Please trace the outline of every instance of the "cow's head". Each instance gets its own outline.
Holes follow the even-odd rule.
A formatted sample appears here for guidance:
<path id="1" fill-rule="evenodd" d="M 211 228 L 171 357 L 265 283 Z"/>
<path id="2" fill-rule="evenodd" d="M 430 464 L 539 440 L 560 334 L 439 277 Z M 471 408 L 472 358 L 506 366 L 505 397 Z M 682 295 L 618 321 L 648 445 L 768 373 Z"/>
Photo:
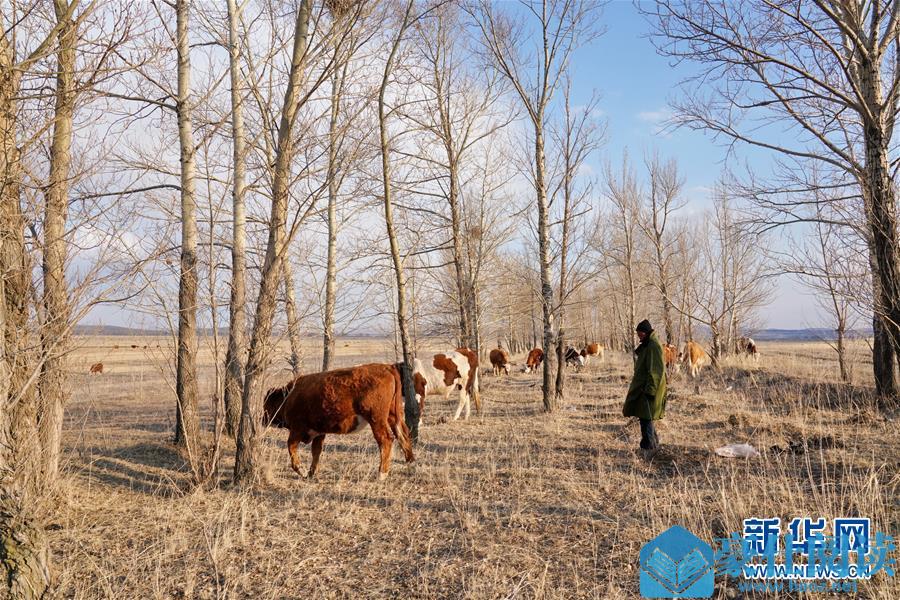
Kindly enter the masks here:
<path id="1" fill-rule="evenodd" d="M 263 409 L 263 425 L 270 426 L 285 428 L 287 427 L 283 412 L 284 405 L 290 390 L 290 386 L 286 386 L 270 389 L 266 394 Z"/>

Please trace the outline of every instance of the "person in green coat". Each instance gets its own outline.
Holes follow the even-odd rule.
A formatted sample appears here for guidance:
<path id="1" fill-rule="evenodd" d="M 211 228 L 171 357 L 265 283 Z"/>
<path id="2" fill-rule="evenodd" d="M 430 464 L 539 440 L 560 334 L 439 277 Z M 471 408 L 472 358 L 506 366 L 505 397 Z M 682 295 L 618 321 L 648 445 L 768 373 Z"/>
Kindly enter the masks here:
<path id="1" fill-rule="evenodd" d="M 646 450 L 657 450 L 659 441 L 652 421 L 664 418 L 666 399 L 666 379 L 663 349 L 649 321 L 644 319 L 637 326 L 636 330 L 640 343 L 635 350 L 636 358 L 633 378 L 623 408 L 623 415 L 639 417 L 642 437 L 639 448 Z"/>

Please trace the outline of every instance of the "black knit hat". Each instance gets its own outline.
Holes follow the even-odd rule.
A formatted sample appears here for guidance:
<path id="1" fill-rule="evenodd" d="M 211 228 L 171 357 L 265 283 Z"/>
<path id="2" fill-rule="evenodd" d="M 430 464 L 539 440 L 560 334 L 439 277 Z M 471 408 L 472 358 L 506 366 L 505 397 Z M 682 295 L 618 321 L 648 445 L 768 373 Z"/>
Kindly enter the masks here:
<path id="1" fill-rule="evenodd" d="M 638 324 L 635 331 L 642 332 L 648 334 L 652 333 L 653 329 L 651 323 L 645 319 Z"/>

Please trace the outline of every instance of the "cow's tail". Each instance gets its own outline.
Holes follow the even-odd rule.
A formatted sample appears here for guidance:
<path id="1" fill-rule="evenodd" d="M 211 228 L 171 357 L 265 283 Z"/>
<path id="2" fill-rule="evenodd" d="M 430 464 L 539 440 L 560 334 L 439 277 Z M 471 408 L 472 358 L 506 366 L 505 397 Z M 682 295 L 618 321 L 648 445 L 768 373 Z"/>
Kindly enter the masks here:
<path id="1" fill-rule="evenodd" d="M 480 370 L 477 365 L 474 371 L 474 376 L 473 381 L 471 384 L 470 396 L 471 396 L 475 406 L 476 413 L 480 414 L 481 409 L 480 388 L 480 379 L 479 372 Z"/>
<path id="2" fill-rule="evenodd" d="M 412 462 L 414 459 L 411 441 L 411 436 L 405 420 L 405 404 L 403 390 L 403 381 L 402 370 L 404 367 L 402 362 L 396 365 L 395 374 L 394 406 L 395 418 L 391 426 L 393 434 L 400 444 L 405 456 L 406 462 Z"/>

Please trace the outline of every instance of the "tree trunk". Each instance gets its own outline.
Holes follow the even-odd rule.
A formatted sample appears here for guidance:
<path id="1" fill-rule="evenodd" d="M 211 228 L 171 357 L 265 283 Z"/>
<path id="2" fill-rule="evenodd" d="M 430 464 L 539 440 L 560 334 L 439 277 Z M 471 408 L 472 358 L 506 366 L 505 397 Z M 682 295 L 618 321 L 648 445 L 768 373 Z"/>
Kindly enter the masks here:
<path id="1" fill-rule="evenodd" d="M 0 596 L 29 600 L 45 597 L 50 586 L 49 553 L 42 526 L 34 521 L 30 512 L 35 506 L 35 495 L 41 492 L 38 438 L 35 420 L 34 394 L 25 390 L 31 357 L 27 326 L 31 276 L 25 250 L 23 216 L 21 211 L 19 151 L 16 142 L 16 100 L 19 90 L 20 72 L 15 68 L 13 50 L 5 34 L 0 34 L 0 582 Z"/>
<path id="2" fill-rule="evenodd" d="M 550 233 L 549 210 L 546 192 L 544 142 L 543 123 L 539 118 L 535 123 L 535 184 L 537 195 L 539 255 L 540 265 L 541 297 L 543 320 L 543 347 L 546 351 L 551 348 L 553 340 L 552 323 L 552 310 L 553 295 L 550 268 Z M 545 412 L 552 412 L 556 407 L 555 397 L 551 384 L 551 368 L 550 361 L 545 360 L 543 364 L 543 375 L 542 388 L 544 408 Z"/>
<path id="3" fill-rule="evenodd" d="M 44 485 L 54 485 L 58 474 L 64 407 L 69 394 L 64 366 L 64 359 L 69 337 L 69 305 L 65 269 L 67 251 L 66 230 L 72 133 L 75 98 L 74 84 L 75 52 L 77 33 L 75 23 L 68 14 L 68 4 L 62 0 L 54 0 L 54 9 L 60 27 L 58 39 L 54 124 L 49 161 L 49 179 L 45 194 L 44 240 L 43 247 L 43 301 L 46 320 L 41 329 L 42 353 L 44 359 L 38 388 L 42 405 L 38 416 L 39 432 L 42 448 L 41 454 Z"/>
<path id="4" fill-rule="evenodd" d="M 323 320 L 323 352 L 322 371 L 330 370 L 335 350 L 334 321 L 336 298 L 336 245 L 338 225 L 336 210 L 338 190 L 337 172 L 338 166 L 337 148 L 338 142 L 338 123 L 342 83 L 339 69 L 336 64 L 332 82 L 329 128 L 329 139 L 327 176 L 328 190 L 328 206 L 327 211 L 328 227 L 325 302 Z M 335 62 L 339 60 L 340 48 L 335 48 Z"/>
<path id="5" fill-rule="evenodd" d="M 277 287 L 283 276 L 282 265 L 287 250 L 286 229 L 293 127 L 299 106 L 299 89 L 302 77 L 303 59 L 306 52 L 310 7 L 309 0 L 301 0 L 296 19 L 291 65 L 280 119 L 273 184 L 271 220 L 263 270 L 242 394 L 241 413 L 237 444 L 234 480 L 238 485 L 251 483 L 257 478 L 257 463 L 256 448 L 261 420 L 261 399 L 256 389 L 257 379 L 261 377 L 268 360 L 269 340 L 273 324 Z"/>
<path id="6" fill-rule="evenodd" d="M 845 343 L 845 326 L 841 322 L 836 330 L 837 338 L 836 343 L 841 381 L 847 383 L 851 383 L 851 375 L 847 361 Z"/>
<path id="7" fill-rule="evenodd" d="M 405 285 L 402 260 L 393 221 L 390 158 L 390 149 L 385 96 L 395 57 L 400 45 L 402 36 L 408 26 L 414 4 L 413 0 L 408 1 L 404 18 L 393 44 L 391 51 L 386 61 L 378 97 L 378 111 L 383 193 L 386 229 L 388 235 L 397 288 L 397 326 L 403 354 L 403 367 L 401 371 L 402 386 L 405 402 L 405 417 L 414 444 L 418 441 L 419 408 L 415 398 L 412 376 L 412 356 L 407 328 Z"/>
<path id="8" fill-rule="evenodd" d="M 565 385 L 565 334 L 564 330 L 565 318 L 565 307 L 567 292 L 567 255 L 571 215 L 573 167 L 571 163 L 571 123 L 569 97 L 567 92 L 566 97 L 566 141 L 564 149 L 564 158 L 563 207 L 560 258 L 559 303 L 557 329 L 557 369 L 555 387 L 555 401 L 558 405 L 564 403 Z"/>
<path id="9" fill-rule="evenodd" d="M 660 289 L 663 299 L 662 307 L 663 311 L 663 319 L 666 344 L 675 344 L 676 342 L 672 317 L 672 304 L 668 296 L 667 273 L 666 267 L 662 260 L 661 254 L 658 259 L 660 282 Z"/>
<path id="10" fill-rule="evenodd" d="M 241 396 L 243 385 L 243 363 L 245 347 L 246 267 L 246 219 L 244 198 L 245 186 L 245 135 L 243 119 L 243 84 L 239 61 L 240 54 L 239 15 L 235 0 L 228 0 L 229 36 L 229 64 L 231 88 L 233 156 L 232 225 L 232 276 L 229 312 L 229 332 L 224 383 L 224 397 L 226 428 L 228 435 L 235 437 L 239 426 Z"/>
<path id="11" fill-rule="evenodd" d="M 295 291 L 292 270 L 292 266 L 289 256 L 285 256 L 283 260 L 285 303 L 285 309 L 289 341 L 291 350 L 289 361 L 294 377 L 301 375 L 302 359 L 302 343 L 300 331 L 300 326 L 296 310 Z"/>
<path id="12" fill-rule="evenodd" d="M 885 390 L 896 389 L 895 353 L 883 319 L 877 313 L 873 318 L 873 368 L 877 391 L 880 397 L 890 399 L 891 395 L 885 396 Z"/>
<path id="13" fill-rule="evenodd" d="M 863 198 L 868 228 L 868 241 L 873 271 L 873 279 L 875 311 L 880 318 L 881 324 L 876 330 L 876 345 L 888 346 L 879 349 L 879 356 L 873 356 L 873 362 L 877 391 L 883 398 L 894 397 L 897 393 L 896 360 L 900 353 L 900 261 L 898 255 L 898 239 L 895 192 L 889 164 L 889 149 L 890 135 L 885 133 L 884 117 L 877 120 L 868 119 L 863 122 L 865 145 L 865 165 L 862 184 Z M 894 109 L 883 105 L 883 101 L 880 60 L 869 60 L 862 58 L 859 70 L 862 92 L 870 111 L 880 117 L 884 111 Z"/>
<path id="14" fill-rule="evenodd" d="M 186 451 L 189 463 L 197 477 L 200 457 L 200 420 L 198 402 L 196 363 L 197 342 L 196 323 L 197 299 L 197 233 L 195 187 L 195 151 L 192 127 L 192 115 L 190 79 L 190 49 L 188 33 L 189 24 L 190 0 L 177 0 L 176 5 L 178 67 L 177 71 L 178 87 L 177 110 L 180 150 L 181 182 L 181 218 L 182 222 L 179 294 L 179 317 L 176 377 L 177 410 L 175 442 Z"/>

